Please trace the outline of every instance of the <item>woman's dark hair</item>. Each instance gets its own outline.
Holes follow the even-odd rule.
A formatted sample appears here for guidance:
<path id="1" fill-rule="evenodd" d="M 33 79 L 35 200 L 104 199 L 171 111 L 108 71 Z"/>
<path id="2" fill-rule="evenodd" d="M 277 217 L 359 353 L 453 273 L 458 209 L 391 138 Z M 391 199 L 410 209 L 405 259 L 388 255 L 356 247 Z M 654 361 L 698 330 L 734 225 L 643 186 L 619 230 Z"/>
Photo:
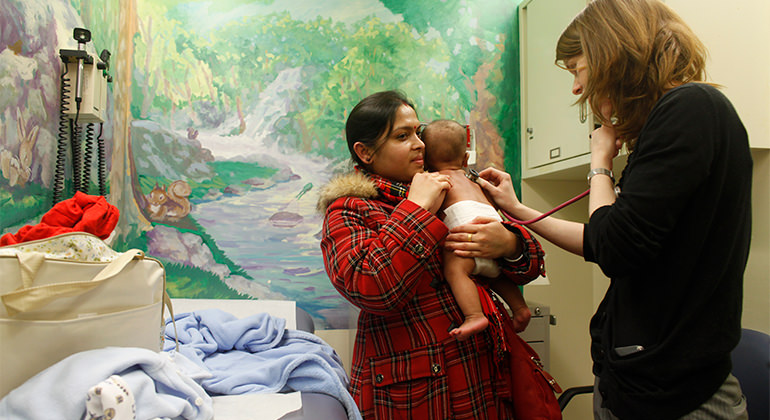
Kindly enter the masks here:
<path id="1" fill-rule="evenodd" d="M 401 91 L 392 90 L 375 93 L 361 100 L 353 109 L 348 116 L 345 128 L 347 144 L 351 157 L 357 165 L 366 166 L 356 154 L 353 145 L 359 141 L 372 150 L 376 150 L 377 141 L 390 135 L 395 119 L 396 112 L 401 106 L 406 105 L 414 109 L 414 106 Z"/>

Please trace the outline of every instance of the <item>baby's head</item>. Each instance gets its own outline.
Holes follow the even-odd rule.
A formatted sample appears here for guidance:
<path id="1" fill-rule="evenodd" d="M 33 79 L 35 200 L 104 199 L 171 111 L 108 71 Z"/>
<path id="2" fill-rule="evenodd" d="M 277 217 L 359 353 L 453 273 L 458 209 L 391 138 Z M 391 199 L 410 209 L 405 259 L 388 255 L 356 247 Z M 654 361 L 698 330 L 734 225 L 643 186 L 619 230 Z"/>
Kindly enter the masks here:
<path id="1" fill-rule="evenodd" d="M 436 171 L 444 169 L 459 169 L 465 166 L 466 162 L 466 129 L 463 125 L 451 120 L 436 120 L 427 125 L 421 134 L 421 138 L 425 145 L 425 162 L 426 168 L 430 171 Z"/>

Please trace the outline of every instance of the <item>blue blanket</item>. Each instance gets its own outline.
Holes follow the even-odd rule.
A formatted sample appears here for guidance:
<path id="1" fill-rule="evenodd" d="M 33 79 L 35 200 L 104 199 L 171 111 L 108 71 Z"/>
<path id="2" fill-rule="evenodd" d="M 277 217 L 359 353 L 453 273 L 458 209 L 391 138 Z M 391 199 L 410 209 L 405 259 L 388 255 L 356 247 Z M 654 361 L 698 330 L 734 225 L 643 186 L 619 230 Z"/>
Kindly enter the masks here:
<path id="1" fill-rule="evenodd" d="M 212 400 L 198 383 L 207 373 L 185 358 L 172 353 L 154 352 L 143 348 L 109 347 L 77 353 L 49 367 L 13 390 L 0 401 L 0 417 L 4 420 L 71 420 L 82 419 L 86 413 L 86 400 L 89 389 L 113 375 L 119 375 L 128 386 L 136 402 L 136 419 L 172 418 L 176 419 L 209 420 L 214 418 Z"/>
<path id="2" fill-rule="evenodd" d="M 212 376 L 201 381 L 203 388 L 210 394 L 268 393 L 286 391 L 300 391 L 321 393 L 336 397 L 345 407 L 350 420 L 362 418 L 347 388 L 348 378 L 335 351 L 319 337 L 307 332 L 285 329 L 285 320 L 263 313 L 240 319 L 216 308 L 180 314 L 175 317 L 179 349 L 179 353 L 210 372 Z M 175 350 L 174 327 L 169 318 L 166 323 L 164 351 Z"/>

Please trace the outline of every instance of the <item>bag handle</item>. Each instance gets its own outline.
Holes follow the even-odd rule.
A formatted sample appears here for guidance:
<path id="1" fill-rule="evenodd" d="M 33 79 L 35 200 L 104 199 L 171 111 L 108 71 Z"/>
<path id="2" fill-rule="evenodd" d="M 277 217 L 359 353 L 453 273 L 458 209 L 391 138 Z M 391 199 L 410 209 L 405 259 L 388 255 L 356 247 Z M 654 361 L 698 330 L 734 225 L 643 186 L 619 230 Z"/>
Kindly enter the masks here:
<path id="1" fill-rule="evenodd" d="M 22 287 L 27 288 L 32 287 L 35 276 L 40 267 L 45 260 L 45 254 L 38 252 L 27 252 L 23 253 L 18 253 L 17 258 L 19 263 Z"/>
<path id="2" fill-rule="evenodd" d="M 144 258 L 144 253 L 137 249 L 132 249 L 123 253 L 111 262 L 92 279 L 85 281 L 69 282 L 38 286 L 29 286 L 34 276 L 31 272 L 36 261 L 39 269 L 39 261 L 33 259 L 32 264 L 26 264 L 20 257 L 20 264 L 22 264 L 22 288 L 2 295 L 0 297 L 9 316 L 13 316 L 19 313 L 35 310 L 61 297 L 77 296 L 95 288 L 105 281 L 113 277 L 122 271 L 135 257 L 140 259 Z"/>
<path id="3" fill-rule="evenodd" d="M 173 327 L 174 331 L 175 349 L 178 353 L 180 348 L 178 336 L 177 326 L 175 322 L 175 317 L 172 302 L 170 297 L 164 288 L 163 298 L 163 302 L 164 306 L 168 309 Z M 161 332 L 165 331 L 165 327 L 166 325 L 165 320 L 165 316 L 162 316 L 161 319 Z M 163 310 L 161 314 L 163 315 Z"/>

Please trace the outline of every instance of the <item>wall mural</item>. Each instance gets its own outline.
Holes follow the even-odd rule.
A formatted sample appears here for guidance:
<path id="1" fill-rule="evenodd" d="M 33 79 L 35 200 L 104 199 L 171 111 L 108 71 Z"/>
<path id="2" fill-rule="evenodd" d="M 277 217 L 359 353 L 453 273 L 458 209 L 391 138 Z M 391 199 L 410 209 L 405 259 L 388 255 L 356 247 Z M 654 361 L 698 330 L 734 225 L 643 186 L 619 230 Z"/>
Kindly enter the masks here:
<path id="1" fill-rule="evenodd" d="M 112 243 L 117 250 L 138 247 L 164 262 L 171 297 L 291 299 L 314 316 L 318 328 L 348 328 L 349 306 L 331 286 L 323 268 L 318 237 L 323 218 L 315 209 L 318 189 L 335 174 L 350 169 L 343 125 L 349 109 L 364 96 L 383 89 L 402 89 L 415 103 L 421 120 L 448 118 L 470 123 L 476 132 L 479 169 L 494 164 L 519 177 L 518 49 L 515 2 L 504 0 L 448 0 L 440 2 L 417 2 L 406 0 L 305 0 L 286 2 L 267 0 L 225 0 L 216 2 L 189 0 L 0 0 L 0 88 L 5 92 L 0 98 L 0 197 L 2 233 L 13 232 L 25 224 L 34 224 L 50 206 L 58 123 L 62 48 L 75 48 L 72 28 L 87 27 L 94 36 L 88 50 L 112 52 L 108 119 L 97 130 L 107 141 L 108 200 L 122 210 Z M 74 191 L 68 178 L 67 193 Z"/>

